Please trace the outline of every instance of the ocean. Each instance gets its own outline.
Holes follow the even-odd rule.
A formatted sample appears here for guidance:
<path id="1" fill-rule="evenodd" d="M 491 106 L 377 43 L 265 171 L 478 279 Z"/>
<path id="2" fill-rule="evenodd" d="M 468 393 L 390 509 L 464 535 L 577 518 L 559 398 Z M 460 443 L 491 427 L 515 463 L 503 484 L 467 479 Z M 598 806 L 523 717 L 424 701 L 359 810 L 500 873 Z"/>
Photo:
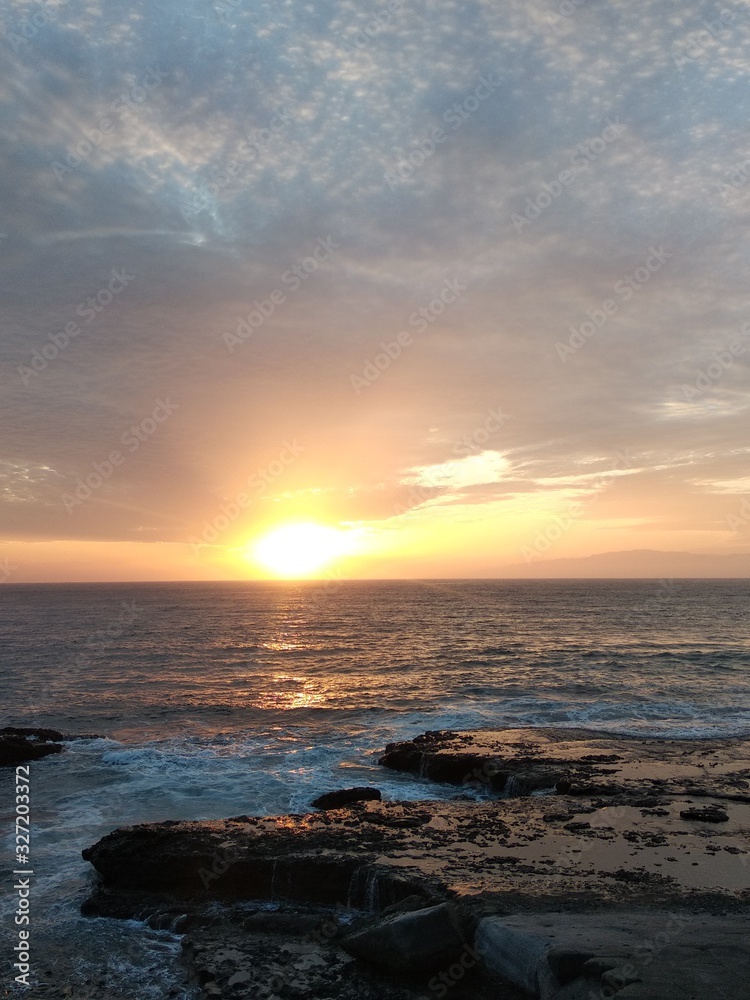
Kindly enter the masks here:
<path id="1" fill-rule="evenodd" d="M 140 999 L 193 996 L 182 984 L 178 937 L 131 922 L 83 919 L 77 911 L 93 876 L 79 852 L 116 826 L 148 821 L 301 812 L 323 791 L 360 784 L 376 784 L 387 798 L 451 797 L 456 790 L 379 769 L 376 758 L 386 743 L 432 729 L 525 726 L 585 727 L 619 733 L 688 737 L 750 735 L 750 581 L 523 581 L 306 582 L 85 585 L 5 585 L 0 586 L 2 725 L 42 726 L 99 737 L 69 742 L 65 752 L 32 764 L 34 947 L 32 965 L 41 980 L 97 982 L 97 990 Z M 0 931 L 12 941 L 11 768 L 0 770 L 2 833 Z M 3 946 L 4 981 L 10 982 L 11 943 Z"/>

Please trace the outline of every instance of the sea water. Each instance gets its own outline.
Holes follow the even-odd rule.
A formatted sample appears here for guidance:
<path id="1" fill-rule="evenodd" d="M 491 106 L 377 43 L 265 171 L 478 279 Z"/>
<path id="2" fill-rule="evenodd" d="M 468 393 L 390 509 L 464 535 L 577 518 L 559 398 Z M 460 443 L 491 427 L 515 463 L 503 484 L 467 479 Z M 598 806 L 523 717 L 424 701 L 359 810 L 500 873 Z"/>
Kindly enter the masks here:
<path id="1" fill-rule="evenodd" d="M 2 725 L 44 726 L 98 737 L 68 742 L 65 752 L 31 764 L 34 880 L 33 965 L 41 978 L 87 981 L 95 977 L 116 995 L 144 999 L 183 995 L 177 937 L 130 922 L 81 918 L 78 911 L 94 874 L 79 852 L 116 826 L 166 819 L 199 819 L 305 811 L 320 792 L 364 783 L 378 786 L 386 799 L 448 798 L 457 790 L 378 768 L 377 758 L 386 743 L 431 729 L 522 726 L 580 727 L 652 736 L 713 737 L 750 734 L 750 581 L 473 581 L 80 585 L 6 585 L 0 586 Z M 0 861 L 4 983 L 12 981 L 12 767 L 0 770 L 3 856 Z"/>

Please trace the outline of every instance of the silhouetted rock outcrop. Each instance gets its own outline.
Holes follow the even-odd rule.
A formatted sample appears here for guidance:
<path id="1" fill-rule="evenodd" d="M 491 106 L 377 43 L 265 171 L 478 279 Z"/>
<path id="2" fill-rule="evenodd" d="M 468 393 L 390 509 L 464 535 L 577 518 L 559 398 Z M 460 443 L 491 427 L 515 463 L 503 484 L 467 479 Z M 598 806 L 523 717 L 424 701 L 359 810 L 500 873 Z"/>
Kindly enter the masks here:
<path id="1" fill-rule="evenodd" d="M 61 752 L 64 748 L 59 744 L 64 738 L 63 734 L 55 730 L 27 728 L 6 727 L 0 731 L 0 766 L 11 766 L 39 759 L 48 755 Z"/>
<path id="2" fill-rule="evenodd" d="M 53 729 L 29 727 L 6 727 L 0 730 L 0 766 L 11 766 L 39 759 L 49 755 L 62 752 L 65 748 L 60 744 L 65 741 L 101 738 L 96 734 L 65 734 Z"/>
<path id="3" fill-rule="evenodd" d="M 311 803 L 313 807 L 322 810 L 340 808 L 361 801 L 380 801 L 382 797 L 380 790 L 369 787 L 355 787 L 326 793 L 318 797 Z"/>

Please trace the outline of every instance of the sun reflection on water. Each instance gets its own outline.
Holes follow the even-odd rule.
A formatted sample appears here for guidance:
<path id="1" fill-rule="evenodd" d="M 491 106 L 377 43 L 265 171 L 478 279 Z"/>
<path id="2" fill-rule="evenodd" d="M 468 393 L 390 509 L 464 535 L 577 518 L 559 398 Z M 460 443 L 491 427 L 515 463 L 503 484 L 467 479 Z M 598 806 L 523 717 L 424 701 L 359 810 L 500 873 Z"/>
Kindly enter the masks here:
<path id="1" fill-rule="evenodd" d="M 328 692 L 318 681 L 281 673 L 271 675 L 269 679 L 269 689 L 258 693 L 254 700 L 255 707 L 265 709 L 293 709 L 314 707 L 324 705 L 328 699 Z"/>

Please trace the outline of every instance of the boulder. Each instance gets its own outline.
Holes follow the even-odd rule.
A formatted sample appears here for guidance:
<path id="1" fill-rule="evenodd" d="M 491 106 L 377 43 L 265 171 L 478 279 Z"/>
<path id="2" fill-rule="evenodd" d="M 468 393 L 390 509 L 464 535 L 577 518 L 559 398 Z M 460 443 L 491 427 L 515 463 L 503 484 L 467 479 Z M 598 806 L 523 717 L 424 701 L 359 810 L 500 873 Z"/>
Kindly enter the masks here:
<path id="1" fill-rule="evenodd" d="M 323 794 L 315 799 L 311 804 L 315 808 L 324 810 L 344 807 L 355 802 L 375 800 L 381 800 L 382 796 L 379 789 L 368 787 L 355 787 L 347 789 L 343 789 Z"/>
<path id="2" fill-rule="evenodd" d="M 501 918 L 489 917 L 480 921 L 475 938 L 475 947 L 489 971 L 521 988 L 533 996 L 553 995 L 562 985 L 556 978 L 546 958 L 552 944 L 546 936 L 527 932 L 507 925 Z M 545 982 L 543 978 L 551 979 L 553 983 Z"/>
<path id="3" fill-rule="evenodd" d="M 458 752 L 434 753 L 419 746 L 417 740 L 387 745 L 385 752 L 379 760 L 379 764 L 398 771 L 413 773 L 433 781 L 454 784 L 487 784 L 490 777 L 497 769 L 491 759 L 479 754 Z"/>
<path id="4" fill-rule="evenodd" d="M 555 911 L 485 917 L 480 921 L 474 945 L 487 972 L 519 986 L 541 1000 L 580 1000 L 610 996 L 622 1000 L 686 1000 L 690 997 L 720 997 L 730 1000 L 746 1000 L 750 961 L 745 910 L 733 915 L 716 916 L 706 913 L 652 909 L 627 910 L 611 908 L 588 912 Z"/>
<path id="5" fill-rule="evenodd" d="M 317 855 L 305 851 L 301 843 L 296 851 L 291 837 L 251 838 L 220 836 L 220 824 L 180 823 L 165 821 L 160 824 L 143 825 L 115 830 L 81 853 L 84 859 L 91 862 L 109 888 L 166 892 L 181 898 L 211 897 L 225 899 L 287 899 L 327 903 L 346 902 L 354 873 L 362 865 L 362 860 L 343 851 Z"/>
<path id="6" fill-rule="evenodd" d="M 103 915 L 112 904 L 111 897 L 133 892 L 136 905 L 143 909 L 137 898 L 144 893 L 165 894 L 178 900 L 289 900 L 327 904 L 345 904 L 373 910 L 419 893 L 423 881 L 404 869 L 375 864 L 380 857 L 389 855 L 393 844 L 403 844 L 405 832 L 365 821 L 365 816 L 346 811 L 335 817 L 324 812 L 301 815 L 208 821 L 166 821 L 116 829 L 82 852 L 99 874 L 99 885 L 86 907 Z M 362 804 L 361 810 L 401 814 L 406 807 L 393 803 L 374 802 Z"/>
<path id="7" fill-rule="evenodd" d="M 564 985 L 586 974 L 590 967 L 589 963 L 597 961 L 591 955 L 591 951 L 578 950 L 568 947 L 552 947 L 546 956 L 552 971 L 559 982 Z M 607 964 L 607 968 L 612 967 Z"/>
<path id="8" fill-rule="evenodd" d="M 387 968 L 392 972 L 428 972 L 447 967 L 460 956 L 466 944 L 459 917 L 452 905 L 447 902 L 438 905 L 421 909 L 380 920 L 373 924 L 346 937 L 341 943 L 344 950 L 355 958 Z"/>

